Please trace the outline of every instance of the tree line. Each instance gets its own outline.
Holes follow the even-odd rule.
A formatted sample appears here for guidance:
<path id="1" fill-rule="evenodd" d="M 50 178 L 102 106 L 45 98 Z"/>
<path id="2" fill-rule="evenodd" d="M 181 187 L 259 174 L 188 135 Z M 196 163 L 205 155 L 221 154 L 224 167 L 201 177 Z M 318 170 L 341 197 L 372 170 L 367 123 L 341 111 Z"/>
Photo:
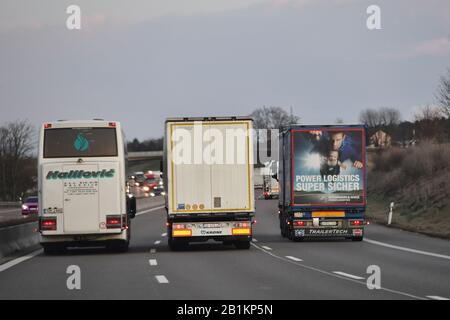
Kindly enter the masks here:
<path id="1" fill-rule="evenodd" d="M 359 118 L 360 122 L 365 124 L 369 129 L 369 135 L 380 129 L 391 135 L 394 141 L 421 140 L 432 140 L 441 143 L 450 141 L 450 68 L 448 68 L 445 75 L 441 76 L 437 90 L 434 96 L 437 104 L 431 105 L 426 105 L 419 108 L 414 115 L 414 121 L 401 121 L 401 116 L 399 111 L 395 108 L 385 107 L 377 109 L 367 109 L 362 111 Z"/>
<path id="2" fill-rule="evenodd" d="M 17 201 L 29 192 L 35 191 L 37 172 L 37 168 L 36 159 L 33 155 L 34 147 L 34 128 L 26 121 L 17 121 L 15 122 L 10 122 L 0 126 L 0 200 L 5 201 Z"/>

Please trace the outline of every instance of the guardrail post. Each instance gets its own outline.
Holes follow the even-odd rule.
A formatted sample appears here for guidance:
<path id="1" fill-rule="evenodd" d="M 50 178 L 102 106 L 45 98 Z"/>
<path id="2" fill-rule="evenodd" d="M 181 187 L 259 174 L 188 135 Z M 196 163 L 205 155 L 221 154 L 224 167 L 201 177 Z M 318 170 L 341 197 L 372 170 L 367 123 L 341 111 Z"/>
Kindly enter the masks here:
<path id="1" fill-rule="evenodd" d="M 391 202 L 390 204 L 390 208 L 388 216 L 388 220 L 387 224 L 390 225 L 392 222 L 393 210 L 394 206 L 394 202 Z"/>

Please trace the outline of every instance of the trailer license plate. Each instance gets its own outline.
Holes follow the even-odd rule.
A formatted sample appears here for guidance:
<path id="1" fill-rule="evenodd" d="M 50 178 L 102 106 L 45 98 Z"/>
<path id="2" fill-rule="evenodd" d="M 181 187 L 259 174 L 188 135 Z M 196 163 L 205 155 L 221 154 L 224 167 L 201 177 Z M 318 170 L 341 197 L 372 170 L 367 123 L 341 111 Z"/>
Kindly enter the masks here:
<path id="1" fill-rule="evenodd" d="M 221 228 L 222 226 L 222 224 L 218 223 L 205 223 L 204 225 L 203 223 L 203 228 Z"/>
<path id="2" fill-rule="evenodd" d="M 337 226 L 338 224 L 338 222 L 336 221 L 320 221 L 319 225 L 322 226 Z"/>

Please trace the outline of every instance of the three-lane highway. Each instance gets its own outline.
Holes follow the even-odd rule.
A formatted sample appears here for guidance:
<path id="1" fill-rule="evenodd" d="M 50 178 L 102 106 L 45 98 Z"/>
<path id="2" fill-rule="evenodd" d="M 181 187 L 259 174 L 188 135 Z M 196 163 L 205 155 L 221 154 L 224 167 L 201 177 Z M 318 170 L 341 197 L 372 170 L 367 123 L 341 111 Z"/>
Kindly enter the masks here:
<path id="1" fill-rule="evenodd" d="M 163 198 L 139 200 L 139 213 L 132 223 L 132 238 L 129 253 L 112 253 L 100 248 L 70 250 L 67 254 L 46 257 L 40 249 L 0 265 L 0 299 L 284 299 L 441 299 L 450 298 L 450 241 L 438 239 L 372 224 L 367 227 L 365 242 L 339 241 L 307 241 L 298 243 L 282 238 L 279 231 L 276 200 L 257 200 L 257 211 L 253 242 L 250 250 L 240 250 L 217 243 L 192 244 L 186 251 L 171 252 L 167 245 Z M 81 273 L 81 290 L 69 290 L 67 286 L 67 268 L 72 265 L 79 266 Z M 373 270 L 380 270 L 380 289 L 369 289 L 367 283 L 373 283 Z"/>

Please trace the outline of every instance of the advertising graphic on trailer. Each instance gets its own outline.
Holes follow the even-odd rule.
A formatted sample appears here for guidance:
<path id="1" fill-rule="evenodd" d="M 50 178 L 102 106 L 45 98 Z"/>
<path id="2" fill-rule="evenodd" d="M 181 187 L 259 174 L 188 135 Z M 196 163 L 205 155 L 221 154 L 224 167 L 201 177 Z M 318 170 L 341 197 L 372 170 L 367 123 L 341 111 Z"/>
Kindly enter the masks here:
<path id="1" fill-rule="evenodd" d="M 364 132 L 362 128 L 343 129 L 315 130 L 293 130 L 293 151 L 294 155 L 293 162 L 293 195 L 294 203 L 298 205 L 364 204 L 364 176 L 363 171 L 365 169 L 363 136 Z"/>

